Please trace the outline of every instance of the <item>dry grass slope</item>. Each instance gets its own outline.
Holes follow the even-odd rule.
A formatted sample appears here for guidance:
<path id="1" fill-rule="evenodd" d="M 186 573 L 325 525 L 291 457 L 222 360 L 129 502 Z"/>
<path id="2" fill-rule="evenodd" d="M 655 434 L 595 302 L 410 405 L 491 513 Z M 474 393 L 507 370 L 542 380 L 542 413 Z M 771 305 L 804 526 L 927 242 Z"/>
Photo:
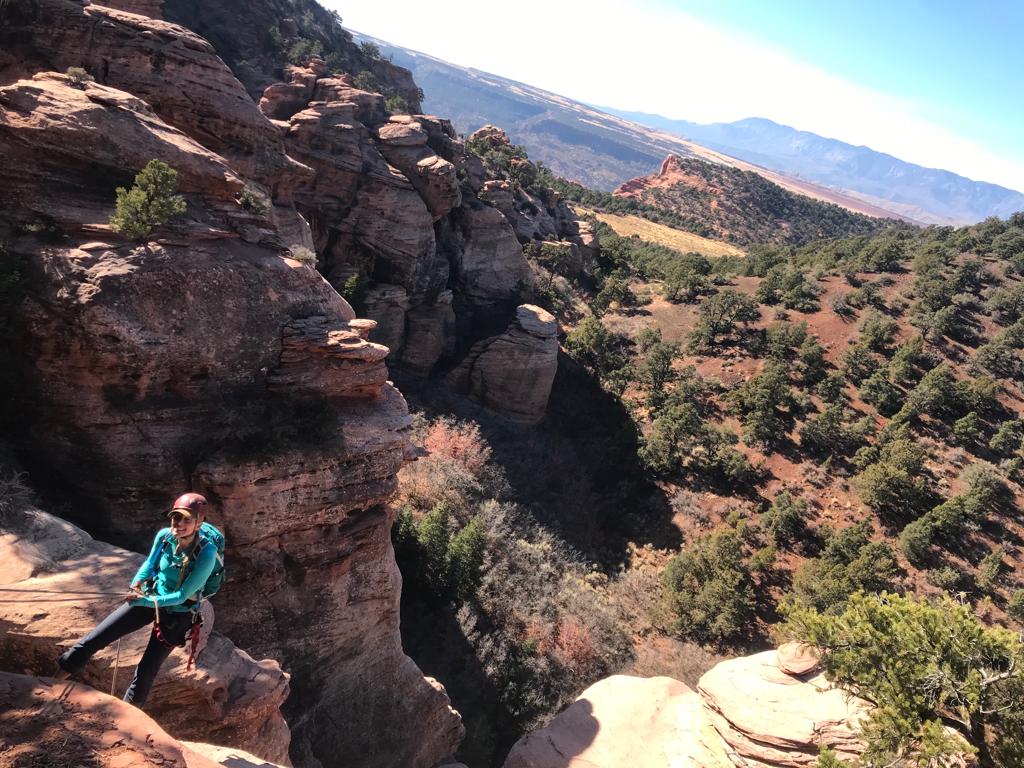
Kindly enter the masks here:
<path id="1" fill-rule="evenodd" d="M 732 245 L 656 223 L 634 215 L 620 215 L 597 212 L 581 207 L 575 209 L 581 214 L 591 214 L 610 227 L 620 236 L 629 236 L 636 235 L 645 240 L 686 253 L 691 252 L 699 253 L 709 258 L 728 256 L 745 256 L 744 251 Z"/>

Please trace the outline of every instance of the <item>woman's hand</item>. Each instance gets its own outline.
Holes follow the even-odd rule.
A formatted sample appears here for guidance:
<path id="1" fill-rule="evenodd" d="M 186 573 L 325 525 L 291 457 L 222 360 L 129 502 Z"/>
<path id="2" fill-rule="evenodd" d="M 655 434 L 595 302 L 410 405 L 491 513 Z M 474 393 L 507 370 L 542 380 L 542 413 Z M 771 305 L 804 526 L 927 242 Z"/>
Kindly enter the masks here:
<path id="1" fill-rule="evenodd" d="M 133 584 L 129 590 L 125 595 L 124 600 L 126 602 L 130 602 L 144 597 L 145 596 L 136 584 Z"/>

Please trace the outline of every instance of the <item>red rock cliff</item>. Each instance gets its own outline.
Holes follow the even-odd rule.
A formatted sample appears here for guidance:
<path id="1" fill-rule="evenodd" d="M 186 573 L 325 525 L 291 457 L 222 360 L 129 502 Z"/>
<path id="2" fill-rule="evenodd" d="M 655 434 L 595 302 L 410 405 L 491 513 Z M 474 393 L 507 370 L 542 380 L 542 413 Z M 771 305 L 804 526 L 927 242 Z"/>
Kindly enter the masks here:
<path id="1" fill-rule="evenodd" d="M 168 499 L 186 485 L 208 493 L 229 541 L 230 580 L 218 599 L 218 627 L 242 648 L 273 658 L 294 676 L 286 707 L 297 765 L 339 764 L 428 766 L 452 752 L 462 736 L 461 724 L 440 687 L 427 680 L 401 650 L 398 628 L 399 577 L 391 551 L 387 502 L 406 451 L 409 420 L 403 397 L 386 381 L 385 348 L 366 339 L 374 323 L 355 320 L 353 310 L 313 268 L 286 258 L 286 247 L 309 238 L 309 230 L 290 205 L 292 190 L 311 173 L 285 153 L 281 131 L 263 115 L 205 41 L 181 27 L 121 11 L 64 0 L 34 0 L 0 7 L 0 236 L 28 274 L 26 297 L 19 307 L 20 373 L 26 411 L 21 443 L 40 479 L 49 475 L 77 493 L 76 518 L 88 528 L 143 549 Z M 155 157 L 177 168 L 189 211 L 144 244 L 129 243 L 108 230 L 115 188 Z M 264 214 L 243 209 L 236 198 L 247 184 L 272 195 L 276 205 Z M 98 81 L 79 88 L 52 70 L 85 65 Z"/>

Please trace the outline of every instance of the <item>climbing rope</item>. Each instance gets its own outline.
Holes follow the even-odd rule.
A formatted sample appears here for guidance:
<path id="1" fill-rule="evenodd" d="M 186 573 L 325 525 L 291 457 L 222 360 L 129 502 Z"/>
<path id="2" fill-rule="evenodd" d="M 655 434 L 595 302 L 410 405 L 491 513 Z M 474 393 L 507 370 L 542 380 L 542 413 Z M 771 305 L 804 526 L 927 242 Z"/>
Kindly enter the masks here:
<path id="1" fill-rule="evenodd" d="M 0 599 L 0 603 L 12 603 L 65 602 L 82 602 L 87 600 L 114 597 L 124 597 L 125 592 L 108 592 L 88 591 L 33 589 L 7 588 L 0 587 L 0 592 L 43 595 L 49 594 L 66 596 L 71 595 L 78 595 L 78 597 L 72 597 L 25 599 Z"/>
<path id="2" fill-rule="evenodd" d="M 113 698 L 115 694 L 115 689 L 117 676 L 119 665 L 119 657 L 121 641 L 121 638 L 118 638 L 116 647 L 115 658 L 113 669 L 110 694 Z"/>

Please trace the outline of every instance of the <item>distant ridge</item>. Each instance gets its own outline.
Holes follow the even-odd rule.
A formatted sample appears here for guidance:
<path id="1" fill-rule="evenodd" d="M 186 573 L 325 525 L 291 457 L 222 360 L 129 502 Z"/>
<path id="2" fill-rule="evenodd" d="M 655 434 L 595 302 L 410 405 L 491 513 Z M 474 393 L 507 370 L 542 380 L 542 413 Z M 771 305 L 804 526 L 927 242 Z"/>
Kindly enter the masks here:
<path id="1" fill-rule="evenodd" d="M 713 136 L 705 139 L 692 135 L 682 139 L 679 126 L 699 125 L 640 113 L 612 113 L 526 84 L 467 67 L 460 66 L 356 32 L 355 38 L 374 42 L 394 63 L 410 69 L 425 94 L 424 110 L 449 117 L 459 132 L 468 133 L 488 123 L 501 126 L 512 141 L 526 147 L 532 159 L 541 161 L 561 176 L 598 190 L 610 191 L 629 179 L 656 172 L 667 155 L 694 157 L 758 173 L 786 189 L 875 217 L 898 217 L 917 224 L 974 221 L 990 215 L 1005 216 L 1024 206 L 1024 196 L 991 184 L 973 182 L 946 171 L 931 171 L 935 177 L 915 177 L 924 188 L 915 198 L 898 182 L 896 191 L 862 185 L 870 191 L 863 192 L 851 182 L 821 181 L 804 171 L 780 171 L 770 152 L 758 154 L 756 136 L 733 152 L 723 150 Z M 903 176 L 920 167 L 863 148 L 873 159 L 886 158 Z M 811 139 L 827 142 L 832 140 L 794 131 Z M 972 200 L 970 206 L 957 201 Z"/>
<path id="2" fill-rule="evenodd" d="M 666 118 L 661 115 L 599 107 L 608 113 L 684 137 L 710 148 L 765 167 L 852 194 L 911 218 L 936 224 L 959 224 L 972 223 L 992 215 L 1004 218 L 1024 208 L 1024 194 L 995 184 L 976 181 L 949 171 L 924 167 L 866 147 L 854 145 L 756 117 L 729 123 L 702 124 Z"/>

